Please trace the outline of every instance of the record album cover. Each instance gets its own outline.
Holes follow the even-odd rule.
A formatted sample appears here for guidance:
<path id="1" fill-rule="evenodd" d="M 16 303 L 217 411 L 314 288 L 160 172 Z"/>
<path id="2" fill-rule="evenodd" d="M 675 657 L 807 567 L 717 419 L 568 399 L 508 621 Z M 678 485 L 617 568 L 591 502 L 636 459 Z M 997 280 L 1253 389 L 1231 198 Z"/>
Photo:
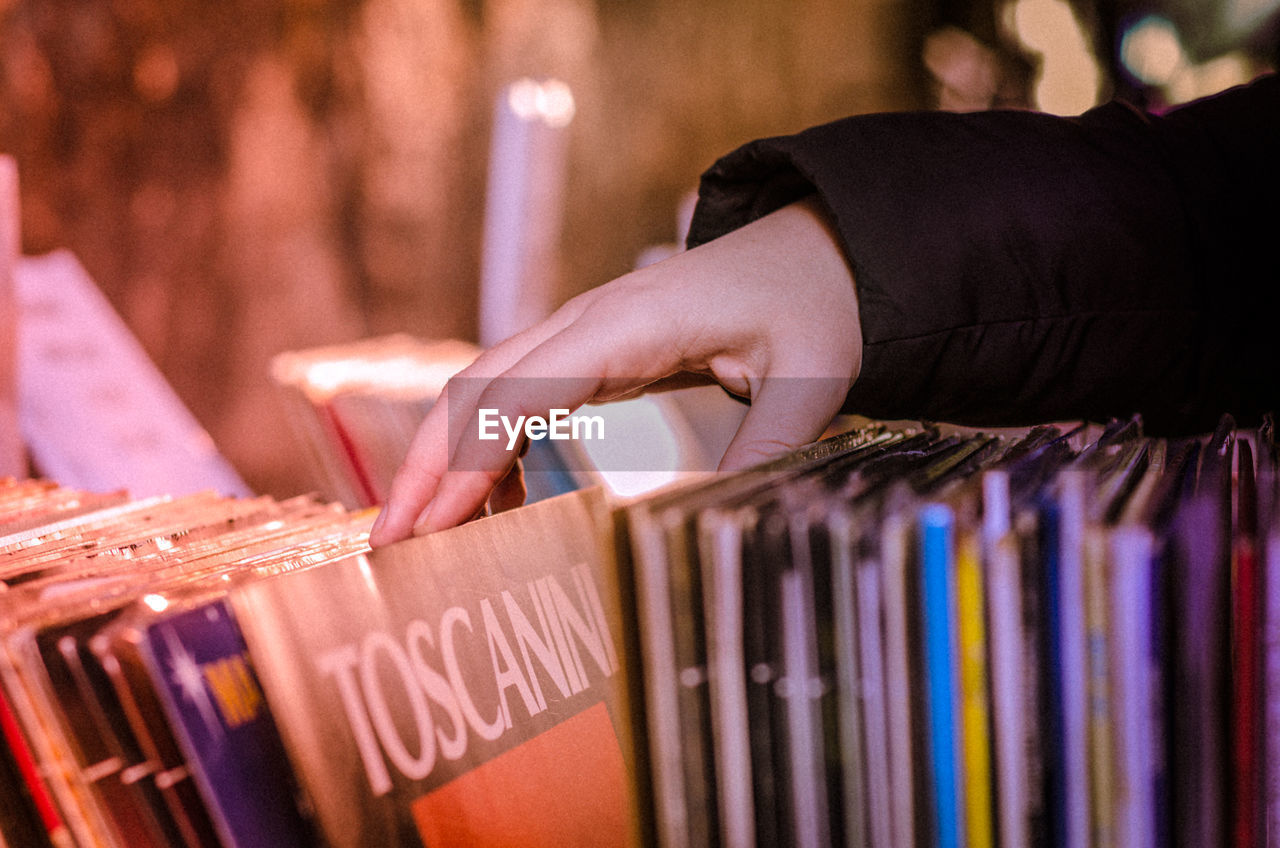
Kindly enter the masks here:
<path id="1" fill-rule="evenodd" d="M 599 489 L 566 495 L 318 568 L 282 575 L 237 589 L 231 598 L 268 702 L 299 778 L 314 808 L 325 839 L 335 846 L 626 846 L 635 844 L 629 732 L 622 691 L 626 670 L 613 584 L 605 553 L 607 512 Z"/>

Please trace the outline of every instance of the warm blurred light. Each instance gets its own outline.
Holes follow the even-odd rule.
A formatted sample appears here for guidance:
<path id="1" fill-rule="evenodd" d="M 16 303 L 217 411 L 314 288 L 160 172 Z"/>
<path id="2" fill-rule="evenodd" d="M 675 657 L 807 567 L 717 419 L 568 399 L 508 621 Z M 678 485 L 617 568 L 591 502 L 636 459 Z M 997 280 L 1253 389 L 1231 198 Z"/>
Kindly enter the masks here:
<path id="1" fill-rule="evenodd" d="M 1089 45 L 1089 41 L 1069 5 L 1061 0 L 1018 0 L 1006 8 L 1006 24 L 1022 44 L 1041 55 L 1041 67 L 1034 93 L 1037 108 L 1045 112 L 1061 115 L 1079 114 L 1097 104 L 1100 87 L 1101 71 Z"/>
<path id="2" fill-rule="evenodd" d="M 1121 35 L 1119 58 L 1126 71 L 1139 81 L 1159 91 L 1161 97 L 1169 104 L 1182 103 L 1216 93 L 1230 87 L 1248 82 L 1258 71 L 1258 67 L 1240 52 L 1232 52 L 1198 64 L 1190 60 L 1175 25 L 1167 19 L 1157 15 L 1148 15 L 1134 21 Z"/>
<path id="3" fill-rule="evenodd" d="M 524 77 L 512 84 L 508 91 L 508 102 L 511 109 L 518 117 L 528 120 L 539 119 L 551 128 L 559 128 L 569 125 L 575 113 L 575 102 L 569 87 L 563 82 L 553 79 L 540 82 Z"/>
<path id="4" fill-rule="evenodd" d="M 1265 24 L 1268 17 L 1280 9 L 1280 0 L 1226 0 L 1220 10 L 1221 20 L 1228 33 L 1237 40 L 1243 38 Z"/>
<path id="5" fill-rule="evenodd" d="M 375 385 L 391 389 L 419 390 L 426 386 L 435 393 L 462 367 L 454 363 L 425 363 L 409 357 L 396 357 L 378 362 L 356 359 L 314 363 L 308 366 L 305 373 L 307 386 L 324 396 L 356 385 Z"/>
<path id="6" fill-rule="evenodd" d="M 165 611 L 170 604 L 164 596 L 157 594 L 145 594 L 142 599 L 145 605 L 155 612 L 159 613 Z"/>
<path id="7" fill-rule="evenodd" d="M 1170 103 L 1182 103 L 1219 92 L 1228 88 L 1249 82 L 1259 72 L 1259 68 L 1248 58 L 1239 52 L 1233 52 L 1201 64 L 1189 66 L 1172 78 L 1166 88 L 1166 97 Z"/>
<path id="8" fill-rule="evenodd" d="M 353 391 L 371 391 L 384 395 L 410 399 L 437 396 L 453 376 L 473 362 L 479 351 L 468 343 L 453 341 L 422 342 L 406 335 L 393 335 L 368 340 L 349 349 L 327 348 L 281 353 L 272 359 L 271 372 L 273 379 L 282 384 L 297 387 L 313 400 L 323 402 L 342 392 Z"/>
<path id="9" fill-rule="evenodd" d="M 166 45 L 156 45 L 145 50 L 133 67 L 133 79 L 135 88 L 144 99 L 157 103 L 169 99 L 177 89 L 180 73 L 177 57 L 172 48 Z"/>
<path id="10" fill-rule="evenodd" d="M 1170 20 L 1157 15 L 1148 15 L 1138 20 L 1124 32 L 1121 38 L 1120 57 L 1122 64 L 1136 79 L 1149 85 L 1160 86 L 1167 85 L 1186 63 L 1186 56 L 1176 29 Z"/>

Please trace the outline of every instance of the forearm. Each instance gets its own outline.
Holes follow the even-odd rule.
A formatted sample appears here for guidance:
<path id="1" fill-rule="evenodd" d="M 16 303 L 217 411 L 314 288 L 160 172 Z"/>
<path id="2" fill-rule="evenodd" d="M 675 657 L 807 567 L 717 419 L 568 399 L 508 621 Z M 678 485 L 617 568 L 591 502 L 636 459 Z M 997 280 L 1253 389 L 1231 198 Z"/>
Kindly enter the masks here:
<path id="1" fill-rule="evenodd" d="M 1267 238 L 1256 235 L 1259 220 L 1275 220 L 1276 164 L 1278 87 L 1272 82 L 1156 120 L 1115 104 L 1073 120 L 1026 113 L 888 115 L 849 119 L 795 136 L 756 142 L 724 159 L 706 176 L 691 241 L 709 238 L 798 193 L 816 189 L 834 212 L 838 233 L 858 277 L 864 350 L 863 371 L 849 398 L 852 410 L 883 417 L 924 417 L 989 424 L 1144 412 L 1158 430 L 1200 427 L 1228 407 L 1256 410 L 1270 398 L 1214 377 L 1240 368 L 1239 315 L 1221 309 L 1222 285 L 1268 294 L 1276 273 Z"/>

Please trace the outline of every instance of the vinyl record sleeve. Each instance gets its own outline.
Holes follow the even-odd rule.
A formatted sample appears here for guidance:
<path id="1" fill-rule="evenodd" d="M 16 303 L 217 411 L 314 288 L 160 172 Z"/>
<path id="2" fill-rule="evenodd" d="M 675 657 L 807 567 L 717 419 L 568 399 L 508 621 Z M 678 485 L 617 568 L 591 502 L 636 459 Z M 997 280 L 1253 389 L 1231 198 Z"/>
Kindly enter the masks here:
<path id="1" fill-rule="evenodd" d="M 1170 657 L 1174 690 L 1178 693 L 1171 710 L 1172 764 L 1174 802 L 1173 813 L 1177 831 L 1192 844 L 1206 844 L 1227 833 L 1231 782 L 1230 670 L 1232 657 L 1229 650 L 1230 570 L 1220 555 L 1221 537 L 1220 506 L 1212 496 L 1201 495 L 1180 506 L 1175 520 L 1170 566 L 1173 570 L 1172 614 L 1176 616 L 1177 630 Z"/>
<path id="2" fill-rule="evenodd" d="M 141 751 L 154 766 L 154 770 L 144 778 L 154 784 L 179 836 L 180 844 L 192 848 L 220 848 L 220 842 L 186 759 L 179 746 L 141 654 L 142 632 L 134 621 L 135 615 L 127 613 L 92 637 L 90 647 L 112 684 Z"/>
<path id="3" fill-rule="evenodd" d="M 884 591 L 885 680 L 892 807 L 892 839 L 894 845 L 915 845 L 927 837 L 926 814 L 918 809 L 925 799 L 916 790 L 921 781 L 922 741 L 919 736 L 918 610 L 913 600 L 918 581 L 914 579 L 914 530 L 912 517 L 904 507 L 890 506 L 886 510 L 881 526 L 881 551 Z"/>
<path id="4" fill-rule="evenodd" d="M 956 714 L 959 701 L 959 667 L 954 623 L 955 619 L 954 514 L 943 504 L 932 503 L 923 506 L 918 515 L 921 591 L 920 600 L 923 624 L 926 725 L 928 740 L 928 775 L 939 848 L 958 848 L 964 835 L 963 792 L 960 762 L 960 744 Z"/>
<path id="5" fill-rule="evenodd" d="M 715 762 L 722 843 L 727 848 L 751 848 L 756 845 L 756 829 L 752 787 L 756 770 L 751 762 L 750 725 L 747 704 L 748 673 L 744 649 L 745 629 L 742 591 L 743 567 L 743 531 L 741 515 L 738 511 L 713 508 L 699 514 L 697 521 L 707 627 L 708 663 Z"/>
<path id="6" fill-rule="evenodd" d="M 789 748 L 786 753 L 790 765 L 795 825 L 793 844 L 804 846 L 827 846 L 844 831 L 843 776 L 840 766 L 841 749 L 838 725 L 830 567 L 830 543 L 825 527 L 819 521 L 822 505 L 816 498 L 816 490 L 802 484 L 784 494 L 782 502 L 788 526 L 790 562 L 778 561 L 778 590 L 781 602 L 781 643 L 786 684 L 779 693 L 787 713 Z M 865 840 L 865 827 L 859 827 L 858 839 Z M 853 751 L 854 759 L 861 760 L 860 752 Z"/>
<path id="7" fill-rule="evenodd" d="M 251 664 L 233 613 L 222 597 L 177 609 L 141 626 L 140 654 L 169 725 L 225 848 L 302 848 L 315 842 L 309 823 L 300 815 L 292 777 L 274 723 Z"/>
<path id="8" fill-rule="evenodd" d="M 1236 846 L 1257 845 L 1266 833 L 1263 801 L 1265 737 L 1263 733 L 1262 710 L 1264 691 L 1262 676 L 1262 624 L 1263 594 L 1262 564 L 1257 533 L 1258 515 L 1258 494 L 1251 446 L 1249 440 L 1239 439 L 1236 444 L 1236 523 L 1231 555 L 1233 565 L 1232 608 L 1233 756 L 1235 779 L 1233 826 Z"/>
<path id="9" fill-rule="evenodd" d="M 1087 472 L 1068 470 L 1060 473 L 1055 489 L 1050 494 L 1058 503 L 1058 577 L 1057 581 L 1061 712 L 1064 755 L 1061 764 L 1061 780 L 1064 791 L 1063 826 L 1068 844 L 1078 844 L 1090 838 L 1092 817 L 1088 765 L 1088 714 L 1089 708 L 1088 641 L 1085 558 Z"/>
<path id="10" fill-rule="evenodd" d="M 152 782 L 138 778 L 150 772 L 154 767 L 140 751 L 110 681 L 88 647 L 93 636 L 120 613 L 113 612 L 46 627 L 36 633 L 35 640 L 71 742 L 76 751 L 82 776 L 108 821 L 112 824 L 122 846 L 163 846 L 173 843 L 177 835 Z"/>
<path id="11" fill-rule="evenodd" d="M 993 814 L 995 800 L 991 759 L 991 722 L 988 637 L 985 615 L 986 583 L 983 573 L 979 532 L 975 516 L 976 508 L 971 498 L 961 498 L 956 509 L 954 580 L 957 636 L 957 662 L 959 673 L 959 722 L 962 759 L 965 844 L 972 848 L 993 848 L 995 841 Z"/>
<path id="12" fill-rule="evenodd" d="M 325 838 L 333 846 L 511 845 L 506 825 L 513 810 L 561 823 L 546 836 L 565 846 L 634 845 L 638 828 L 631 780 L 632 744 L 625 703 L 629 659 L 616 648 L 621 644 L 603 494 L 594 489 L 539 503 L 335 563 L 264 579 L 233 591 L 231 599 L 266 697 Z"/>
<path id="13" fill-rule="evenodd" d="M 1037 562 L 1032 575 L 1036 581 L 1033 591 L 1039 598 L 1038 608 L 1041 668 L 1040 683 L 1040 741 L 1042 770 L 1049 825 L 1054 844 L 1067 844 L 1067 788 L 1064 776 L 1067 748 L 1064 713 L 1065 695 L 1065 672 L 1063 663 L 1061 617 L 1061 567 L 1060 508 L 1056 500 L 1042 494 L 1036 498 L 1038 533 L 1036 549 Z"/>
<path id="14" fill-rule="evenodd" d="M 829 473 L 873 456 L 878 447 L 903 441 L 905 435 L 868 429 L 834 437 L 755 469 L 684 484 L 621 506 L 616 519 L 630 545 L 643 659 L 643 695 L 649 730 L 650 760 L 659 844 L 669 848 L 703 844 L 709 831 L 700 821 L 707 812 L 689 807 L 689 793 L 705 793 L 703 787 L 689 788 L 686 774 L 688 745 L 705 746 L 711 731 L 709 721 L 681 722 L 681 701 L 691 710 L 705 699 L 692 701 L 680 681 L 680 669 L 703 667 L 705 675 L 705 646 L 699 647 L 681 618 L 702 621 L 701 601 L 685 590 L 674 592 L 674 576 L 684 575 L 690 565 L 697 566 L 696 540 L 682 535 L 696 532 L 692 524 L 701 511 L 712 508 L 746 509 L 754 497 L 772 500 L 775 488 L 810 471 Z M 752 659 L 751 640 L 765 636 L 751 617 L 761 611 L 752 607 L 752 586 L 744 585 L 745 649 L 748 666 L 766 685 L 749 684 L 749 703 L 755 705 L 751 714 L 753 776 L 759 779 L 755 809 L 758 844 L 772 844 L 776 797 L 771 793 L 772 777 L 764 767 L 772 758 L 753 746 L 770 722 L 759 723 L 757 694 L 767 695 L 768 671 L 767 661 Z M 744 551 L 752 551 L 753 563 L 743 562 L 743 583 L 754 583 L 762 571 L 753 534 L 759 530 L 757 523 L 744 516 Z M 693 767 L 699 782 L 715 778 L 707 757 Z M 675 551 L 669 544 L 670 538 L 686 538 Z M 697 732 L 697 739 L 686 739 L 682 734 Z M 685 627 L 682 641 L 676 626 Z M 692 578 L 680 577 L 683 587 Z M 681 664 L 677 651 L 687 659 Z"/>
<path id="15" fill-rule="evenodd" d="M 0 831 L 0 846 L 30 846 L 34 848 L 52 848 L 48 827 L 42 818 L 28 778 L 11 747 L 13 739 L 7 732 L 0 737 Z M 6 731 L 11 721 L 2 691 L 0 694 L 0 723 Z M 10 740 L 8 744 L 3 744 L 6 739 Z"/>
<path id="16" fill-rule="evenodd" d="M 889 837 L 888 798 L 886 791 L 888 768 L 885 744 L 882 661 L 880 657 L 878 563 L 866 559 L 863 535 L 858 530 L 858 522 L 843 505 L 831 508 L 821 524 L 830 544 L 830 588 L 829 592 L 833 682 L 836 698 L 835 723 L 837 762 L 842 771 L 839 793 L 829 801 L 841 805 L 844 844 L 886 845 Z M 864 522 L 870 511 L 862 510 Z"/>
<path id="17" fill-rule="evenodd" d="M 1024 731 L 1026 824 L 1030 845 L 1052 844 L 1053 830 L 1050 771 L 1053 767 L 1050 731 L 1047 643 L 1042 548 L 1044 538 L 1040 511 L 1032 506 L 1026 506 L 1014 514 L 1014 531 L 1017 538 L 1020 597 L 1018 601 L 1021 620 L 1021 707 L 1025 715 L 1022 725 Z"/>
<path id="18" fill-rule="evenodd" d="M 1114 695 L 1116 790 L 1114 801 L 1117 840 L 1120 845 L 1153 845 L 1157 827 L 1157 807 L 1154 776 L 1159 752 L 1157 735 L 1153 720 L 1151 684 L 1151 631 L 1152 627 L 1151 572 L 1155 541 L 1147 527 L 1128 525 L 1112 531 L 1110 545 L 1113 570 L 1109 611 L 1111 626 L 1111 688 Z"/>
<path id="19" fill-rule="evenodd" d="M 769 750 L 753 752 L 753 757 L 769 762 L 774 796 L 777 833 L 781 844 L 791 844 L 796 840 L 798 808 L 795 795 L 797 778 L 790 752 L 795 741 L 788 701 L 783 697 L 790 683 L 783 639 L 784 603 L 780 573 L 791 558 L 789 525 L 776 501 L 759 506 L 755 524 L 759 556 L 748 580 L 744 584 L 747 605 L 758 610 L 761 629 L 753 664 L 753 675 L 760 683 L 751 706 L 763 707 L 762 715 L 752 715 L 752 723 L 768 719 L 769 725 Z"/>
<path id="20" fill-rule="evenodd" d="M 663 512 L 659 520 L 666 552 L 675 655 L 676 688 L 680 726 L 680 757 L 684 773 L 683 784 L 690 846 L 713 846 L 721 843 L 717 792 L 706 630 L 702 590 L 702 563 L 698 552 L 694 515 L 673 509 Z"/>
<path id="21" fill-rule="evenodd" d="M 1264 798 L 1267 834 L 1280 834 L 1280 524 L 1273 523 L 1266 537 L 1265 548 L 1266 563 L 1264 581 L 1265 624 L 1264 655 L 1266 695 L 1266 708 L 1264 718 L 1267 742 L 1265 751 L 1266 765 Z M 1276 841 L 1269 837 L 1268 846 Z"/>
<path id="22" fill-rule="evenodd" d="M 1031 802 L 1029 789 L 1030 777 L 1025 726 L 1029 719 L 1023 700 L 1025 685 L 1022 652 L 1024 641 L 1021 611 L 1021 574 L 1018 539 L 1014 532 L 1009 531 L 995 541 L 990 550 L 987 605 L 991 640 L 992 707 L 994 722 L 993 749 L 998 799 L 997 827 L 1002 845 L 1030 845 Z"/>
<path id="23" fill-rule="evenodd" d="M 48 675 L 36 637 L 36 629 L 28 625 L 8 630 L 4 635 L 4 650 L 0 652 L 0 668 L 6 697 L 60 817 L 76 843 L 116 845 L 119 838 L 91 785 L 94 776 L 91 770 L 86 774 L 86 758 L 69 727 L 69 719 L 85 725 L 92 721 L 80 703 L 76 687 L 71 682 L 58 689 L 58 678 Z M 64 689 L 68 704 L 61 703 Z"/>

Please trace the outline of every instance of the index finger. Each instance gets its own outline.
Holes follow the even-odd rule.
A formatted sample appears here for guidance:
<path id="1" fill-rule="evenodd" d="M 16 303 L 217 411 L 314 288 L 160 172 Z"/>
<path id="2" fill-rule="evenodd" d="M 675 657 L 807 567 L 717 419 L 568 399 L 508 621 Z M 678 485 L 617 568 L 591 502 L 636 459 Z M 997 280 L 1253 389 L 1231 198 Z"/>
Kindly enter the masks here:
<path id="1" fill-rule="evenodd" d="M 415 532 L 428 533 L 454 525 L 473 513 L 510 467 L 521 442 L 510 429 L 508 440 L 481 435 L 481 409 L 506 419 L 504 426 L 563 409 L 565 415 L 586 403 L 618 396 L 666 377 L 681 368 L 680 355 L 662 328 L 647 323 L 656 319 L 669 329 L 670 320 L 611 304 L 578 319 L 534 348 L 496 379 L 485 381 L 481 390 L 467 389 L 464 403 L 454 399 L 456 411 L 448 420 L 456 430 L 451 441 L 454 447 L 446 473 L 439 482 L 427 511 L 420 518 Z"/>
<path id="2" fill-rule="evenodd" d="M 388 497 L 370 533 L 370 545 L 377 547 L 408 538 L 424 509 L 434 496 L 447 469 L 459 426 L 451 426 L 451 419 L 463 415 L 475 405 L 465 395 L 473 391 L 478 396 L 487 380 L 502 373 L 545 340 L 573 321 L 593 298 L 593 293 L 589 292 L 570 301 L 545 321 L 495 346 L 454 377 L 424 417 L 391 484 Z"/>

